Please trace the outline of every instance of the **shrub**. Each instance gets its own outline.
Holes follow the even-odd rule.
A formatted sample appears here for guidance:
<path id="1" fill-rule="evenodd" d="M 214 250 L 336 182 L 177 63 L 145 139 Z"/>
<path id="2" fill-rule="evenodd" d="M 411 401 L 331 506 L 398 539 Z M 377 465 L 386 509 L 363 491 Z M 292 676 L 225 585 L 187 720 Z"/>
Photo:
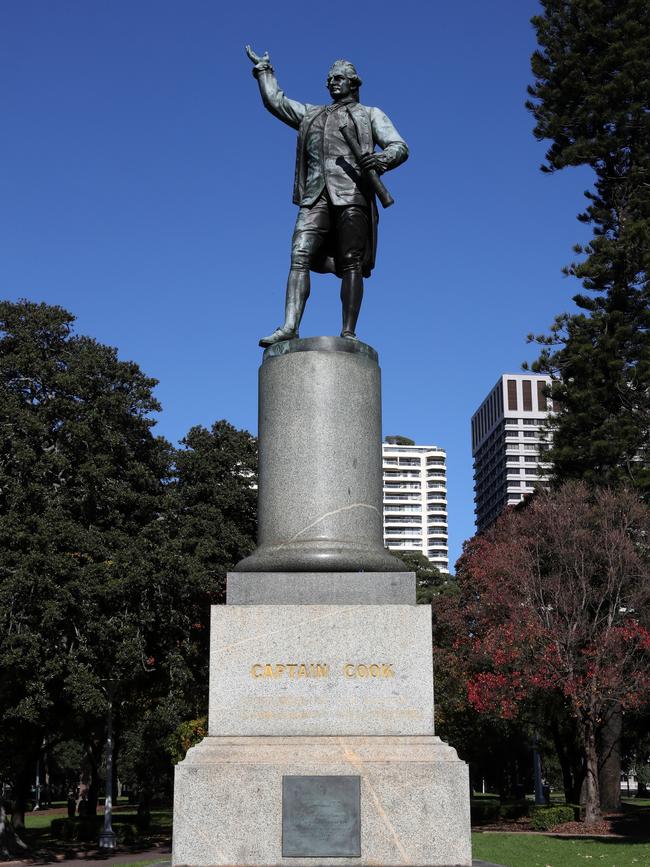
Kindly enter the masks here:
<path id="1" fill-rule="evenodd" d="M 474 800 L 471 801 L 471 821 L 473 825 L 478 825 L 491 823 L 498 820 L 500 813 L 500 804 L 498 800 L 494 799 L 488 799 Z"/>
<path id="2" fill-rule="evenodd" d="M 51 821 L 50 826 L 51 833 L 55 838 L 69 842 L 97 842 L 103 826 L 103 816 L 77 818 L 56 818 Z M 113 829 L 119 842 L 127 844 L 135 842 L 138 836 L 138 829 L 135 823 L 122 820 L 118 817 L 113 817 Z"/>
<path id="3" fill-rule="evenodd" d="M 100 828 L 103 824 L 103 818 L 99 816 L 94 817 L 70 818 L 57 818 L 52 820 L 50 824 L 50 829 L 53 836 L 59 839 L 69 842 L 91 842 L 98 839 Z"/>
<path id="4" fill-rule="evenodd" d="M 560 805 L 548 807 L 534 807 L 530 824 L 532 830 L 539 831 L 547 831 L 551 830 L 555 827 L 564 823 L 574 821 L 575 817 L 575 812 L 573 807 L 569 805 Z"/>
<path id="5" fill-rule="evenodd" d="M 501 818 L 507 821 L 515 821 L 518 819 L 529 815 L 529 811 L 530 805 L 525 801 L 516 801 L 518 802 L 504 803 L 501 804 L 500 813 Z"/>
<path id="6" fill-rule="evenodd" d="M 113 826 L 115 832 L 119 843 L 128 845 L 135 843 L 138 837 L 138 829 L 136 825 L 132 823 L 121 823 Z"/>
<path id="7" fill-rule="evenodd" d="M 174 764 L 176 764 L 184 759 L 187 752 L 190 748 L 200 742 L 207 734 L 207 716 L 182 722 L 168 738 L 165 743 L 166 749 L 170 755 Z"/>

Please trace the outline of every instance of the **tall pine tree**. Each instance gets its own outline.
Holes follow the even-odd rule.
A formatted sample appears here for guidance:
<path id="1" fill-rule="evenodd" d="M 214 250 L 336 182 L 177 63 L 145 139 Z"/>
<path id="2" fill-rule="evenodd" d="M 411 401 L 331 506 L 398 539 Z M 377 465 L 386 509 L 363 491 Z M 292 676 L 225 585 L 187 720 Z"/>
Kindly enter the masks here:
<path id="1" fill-rule="evenodd" d="M 536 119 L 535 137 L 552 140 L 542 171 L 553 172 L 569 166 L 590 166 L 595 174 L 595 187 L 585 193 L 589 204 L 578 220 L 594 228 L 590 243 L 573 248 L 582 258 L 566 267 L 564 272 L 581 280 L 587 293 L 573 297 L 580 311 L 557 316 L 549 335 L 535 338 L 544 346 L 532 369 L 556 376 L 552 394 L 560 404 L 551 456 L 557 481 L 580 477 L 594 484 L 633 483 L 646 497 L 650 496 L 650 291 L 647 272 L 650 261 L 650 6 L 646 0 L 542 0 L 544 14 L 533 18 L 539 45 L 531 60 L 535 83 L 528 89 L 531 97 L 527 105 Z"/>
<path id="2" fill-rule="evenodd" d="M 577 219 L 594 228 L 590 243 L 573 248 L 581 258 L 564 269 L 566 274 L 580 279 L 587 293 L 573 296 L 579 312 L 558 315 L 548 335 L 535 338 L 544 347 L 532 369 L 554 376 L 552 392 L 558 407 L 551 457 L 556 483 L 581 478 L 593 485 L 633 484 L 648 501 L 650 494 L 650 293 L 647 274 L 650 261 L 650 7 L 646 0 L 541 0 L 543 14 L 532 18 L 540 48 L 532 56 L 533 83 L 527 105 L 536 119 L 535 136 L 551 141 L 542 170 L 550 173 L 571 166 L 590 166 L 595 175 L 595 186 L 584 194 L 589 204 Z M 602 806 L 616 809 L 620 801 L 620 737 L 622 721 L 619 706 L 614 702 L 605 712 L 600 740 Z"/>

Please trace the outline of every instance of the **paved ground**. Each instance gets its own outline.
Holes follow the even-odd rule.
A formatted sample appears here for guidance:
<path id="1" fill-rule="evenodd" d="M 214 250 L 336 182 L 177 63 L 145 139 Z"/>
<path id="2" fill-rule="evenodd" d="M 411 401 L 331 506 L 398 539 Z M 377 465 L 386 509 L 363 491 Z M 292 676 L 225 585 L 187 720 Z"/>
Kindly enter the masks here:
<path id="1" fill-rule="evenodd" d="M 502 867 L 502 865 L 498 865 L 491 862 L 487 862 L 475 859 L 473 862 L 473 867 Z"/>
<path id="2" fill-rule="evenodd" d="M 161 855 L 170 854 L 156 850 L 147 852 L 120 854 L 98 858 L 88 858 L 82 857 L 71 860 L 48 862 L 63 867 L 78 867 L 82 864 L 86 867 L 105 867 L 112 864 L 124 864 L 148 860 L 151 867 L 170 867 L 171 858 L 163 859 Z M 3 862 L 3 867 L 24 867 L 28 864 L 36 864 L 40 862 L 16 861 Z M 493 863 L 480 860 L 473 860 L 473 867 L 503 867 Z"/>

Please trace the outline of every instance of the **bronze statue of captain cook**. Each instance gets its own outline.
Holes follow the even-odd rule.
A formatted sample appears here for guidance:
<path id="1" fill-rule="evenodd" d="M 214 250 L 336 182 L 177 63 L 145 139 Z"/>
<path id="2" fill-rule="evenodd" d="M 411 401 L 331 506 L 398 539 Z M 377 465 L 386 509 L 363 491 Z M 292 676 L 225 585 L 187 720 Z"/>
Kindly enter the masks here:
<path id="1" fill-rule="evenodd" d="M 296 337 L 310 289 L 310 270 L 333 273 L 341 278 L 342 337 L 353 339 L 363 296 L 363 278 L 370 276 L 375 260 L 378 216 L 373 187 L 368 183 L 371 172 L 383 173 L 403 163 L 408 157 L 407 145 L 389 119 L 380 109 L 359 103 L 359 88 L 362 83 L 352 63 L 337 59 L 328 73 L 327 86 L 333 101 L 330 105 L 311 105 L 287 98 L 279 87 L 267 52 L 259 58 L 248 45 L 245 50 L 254 64 L 253 73 L 257 80 L 264 105 L 272 114 L 298 131 L 297 154 L 293 200 L 299 207 L 291 248 L 291 266 L 287 283 L 284 324 L 259 342 L 264 347 Z M 358 145 L 356 158 L 341 129 L 348 120 Z M 373 153 L 376 144 L 382 148 L 382 152 Z"/>

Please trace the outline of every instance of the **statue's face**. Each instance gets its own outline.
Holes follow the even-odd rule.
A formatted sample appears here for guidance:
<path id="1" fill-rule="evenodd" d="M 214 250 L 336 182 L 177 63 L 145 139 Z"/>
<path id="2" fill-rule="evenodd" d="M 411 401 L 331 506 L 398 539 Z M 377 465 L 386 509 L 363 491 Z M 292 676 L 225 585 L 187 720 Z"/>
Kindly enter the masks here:
<path id="1" fill-rule="evenodd" d="M 347 97 L 351 94 L 352 90 L 350 79 L 344 74 L 342 72 L 336 71 L 328 77 L 327 87 L 331 96 L 334 101 L 338 101 Z"/>

